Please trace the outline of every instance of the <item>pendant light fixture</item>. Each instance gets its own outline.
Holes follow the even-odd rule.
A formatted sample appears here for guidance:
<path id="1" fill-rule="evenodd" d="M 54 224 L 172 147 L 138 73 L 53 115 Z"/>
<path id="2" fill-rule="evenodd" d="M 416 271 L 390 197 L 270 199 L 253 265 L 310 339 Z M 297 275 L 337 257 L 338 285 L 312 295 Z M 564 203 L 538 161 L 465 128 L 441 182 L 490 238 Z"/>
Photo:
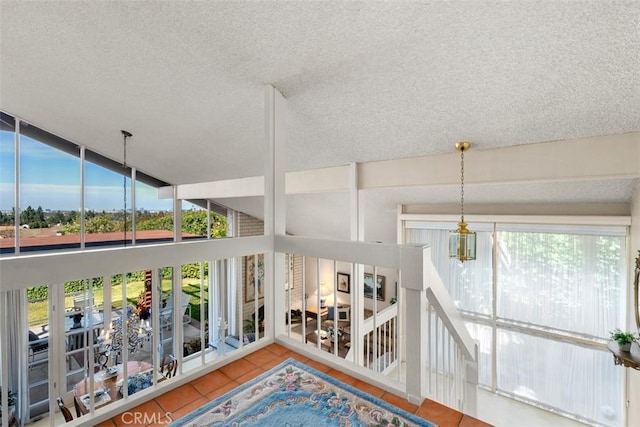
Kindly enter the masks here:
<path id="1" fill-rule="evenodd" d="M 132 137 L 131 133 L 125 130 L 121 130 L 123 137 L 123 178 L 124 208 L 123 213 L 124 215 L 123 240 L 125 248 L 127 245 L 126 230 L 127 232 L 127 187 L 126 183 L 127 179 L 127 162 L 126 158 L 127 152 L 127 138 Z"/>
<path id="2" fill-rule="evenodd" d="M 468 230 L 466 222 L 464 220 L 464 153 L 470 149 L 471 143 L 466 142 L 459 142 L 455 144 L 455 151 L 460 152 L 461 158 L 461 218 L 457 230 L 450 232 L 449 241 L 449 258 L 456 258 L 462 262 L 476 259 L 476 233 Z"/>

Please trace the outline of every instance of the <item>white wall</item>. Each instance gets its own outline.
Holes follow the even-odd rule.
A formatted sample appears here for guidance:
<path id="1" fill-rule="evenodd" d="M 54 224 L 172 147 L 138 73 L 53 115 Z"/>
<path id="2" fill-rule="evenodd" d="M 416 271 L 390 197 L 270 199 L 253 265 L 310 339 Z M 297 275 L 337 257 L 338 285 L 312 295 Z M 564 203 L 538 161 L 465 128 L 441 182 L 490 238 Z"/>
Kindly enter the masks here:
<path id="1" fill-rule="evenodd" d="M 318 280 L 323 283 L 333 287 L 337 272 L 344 273 L 351 275 L 351 264 L 344 262 L 337 262 L 335 270 L 333 260 L 321 259 L 319 263 L 316 258 L 310 257 L 306 257 L 305 271 L 306 277 L 306 283 L 305 292 L 308 296 L 308 304 L 313 304 L 316 300 L 315 293 L 317 289 Z M 386 268 L 378 268 L 377 273 L 380 276 L 384 276 L 385 282 L 384 301 L 377 300 L 377 307 L 378 311 L 382 310 L 390 305 L 390 299 L 396 296 L 396 284 L 398 281 L 398 275 L 397 270 Z M 350 293 L 338 292 L 335 293 L 338 303 L 345 304 L 351 304 L 351 297 L 355 289 L 355 280 L 353 276 L 350 277 Z M 364 308 L 373 310 L 373 300 L 369 298 L 364 298 Z M 366 265 L 363 272 L 373 274 L 373 267 Z M 331 305 L 333 301 L 328 298 L 327 304 Z M 318 265 L 320 272 L 318 277 Z"/>

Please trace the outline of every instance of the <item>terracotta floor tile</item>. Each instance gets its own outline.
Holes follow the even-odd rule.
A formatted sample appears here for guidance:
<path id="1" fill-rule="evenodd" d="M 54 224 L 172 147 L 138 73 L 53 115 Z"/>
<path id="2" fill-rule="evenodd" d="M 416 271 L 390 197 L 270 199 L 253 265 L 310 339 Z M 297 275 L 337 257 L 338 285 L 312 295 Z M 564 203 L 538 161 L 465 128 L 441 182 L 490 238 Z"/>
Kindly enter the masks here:
<path id="1" fill-rule="evenodd" d="M 330 369 L 326 374 L 338 380 L 350 385 L 354 385 L 358 380 L 355 378 L 351 376 L 340 371 L 334 369 Z"/>
<path id="2" fill-rule="evenodd" d="M 278 365 L 286 360 L 287 359 L 283 356 L 275 356 L 277 357 L 268 362 L 262 365 L 261 368 L 265 370 L 265 371 L 270 369 Z"/>
<path id="3" fill-rule="evenodd" d="M 174 420 L 176 420 L 190 413 L 204 405 L 210 401 L 206 397 L 202 396 L 202 397 L 190 403 L 175 411 L 170 413 L 170 417 Z"/>
<path id="4" fill-rule="evenodd" d="M 236 380 L 239 384 L 243 384 L 266 372 L 263 368 L 257 368 L 247 373 L 236 379 Z"/>
<path id="5" fill-rule="evenodd" d="M 484 422 L 478 419 L 471 417 L 467 415 L 463 414 L 461 422 L 460 421 L 459 427 L 492 427 L 492 425 Z"/>
<path id="6" fill-rule="evenodd" d="M 114 427 L 115 425 L 114 421 L 111 420 L 113 419 L 108 419 L 110 420 L 107 420 L 95 425 L 95 427 Z"/>
<path id="7" fill-rule="evenodd" d="M 416 414 L 437 424 L 441 427 L 458 427 L 462 418 L 462 413 L 461 413 L 443 405 L 428 399 L 427 398 L 416 412 Z"/>
<path id="8" fill-rule="evenodd" d="M 306 363 L 309 359 L 309 358 L 293 351 L 288 351 L 282 355 L 284 356 L 282 357 L 288 358 L 292 358 L 302 363 Z"/>
<path id="9" fill-rule="evenodd" d="M 230 378 L 234 380 L 239 377 L 255 369 L 257 366 L 250 362 L 244 359 L 240 359 L 220 368 L 220 371 Z"/>
<path id="10" fill-rule="evenodd" d="M 317 362 L 313 360 L 309 360 L 306 364 L 311 367 L 321 372 L 327 372 L 332 369 L 331 368 L 321 363 Z"/>
<path id="11" fill-rule="evenodd" d="M 171 418 L 164 417 L 163 419 L 156 423 L 149 424 L 144 427 L 165 427 L 171 422 Z"/>
<path id="12" fill-rule="evenodd" d="M 366 393 L 379 398 L 383 396 L 385 392 L 383 389 L 377 387 L 363 381 L 356 379 L 356 382 L 352 385 L 359 390 Z"/>
<path id="13" fill-rule="evenodd" d="M 476 419 L 466 416 L 452 409 L 427 399 L 419 408 L 399 396 L 388 393 L 377 387 L 352 377 L 306 357 L 277 344 L 272 344 L 264 348 L 206 375 L 156 398 L 101 424 L 102 427 L 127 426 L 165 426 L 169 421 L 165 418 L 168 412 L 174 420 L 189 413 L 210 401 L 219 397 L 277 365 L 290 357 L 312 367 L 373 396 L 381 398 L 387 402 L 435 423 L 442 427 L 486 427 L 490 425 Z M 138 418 L 136 423 L 134 418 L 136 413 Z"/>
<path id="14" fill-rule="evenodd" d="M 246 356 L 245 359 L 253 363 L 257 366 L 261 366 L 266 363 L 275 358 L 279 355 L 265 348 L 264 348 L 257 351 Z"/>
<path id="15" fill-rule="evenodd" d="M 203 396 L 202 394 L 197 391 L 194 387 L 189 384 L 186 384 L 157 397 L 156 400 L 164 410 L 171 413 L 185 406 Z"/>
<path id="16" fill-rule="evenodd" d="M 281 355 L 289 351 L 287 348 L 282 346 L 278 344 L 273 343 L 265 347 L 267 349 L 278 355 Z"/>
<path id="17" fill-rule="evenodd" d="M 190 382 L 193 387 L 203 395 L 205 395 L 228 383 L 232 381 L 231 379 L 219 370 L 216 370 L 197 379 Z"/>
<path id="18" fill-rule="evenodd" d="M 409 402 L 405 399 L 401 397 L 391 393 L 387 393 L 383 394 L 382 399 L 389 403 L 402 409 L 413 414 L 418 410 L 418 406 Z"/>
<path id="19" fill-rule="evenodd" d="M 150 400 L 127 411 L 111 419 L 116 426 L 145 426 L 166 420 L 166 411 L 154 400 Z"/>
<path id="20" fill-rule="evenodd" d="M 212 392 L 207 394 L 205 397 L 209 400 L 213 400 L 232 390 L 238 386 L 241 385 L 235 381 L 231 381 Z"/>

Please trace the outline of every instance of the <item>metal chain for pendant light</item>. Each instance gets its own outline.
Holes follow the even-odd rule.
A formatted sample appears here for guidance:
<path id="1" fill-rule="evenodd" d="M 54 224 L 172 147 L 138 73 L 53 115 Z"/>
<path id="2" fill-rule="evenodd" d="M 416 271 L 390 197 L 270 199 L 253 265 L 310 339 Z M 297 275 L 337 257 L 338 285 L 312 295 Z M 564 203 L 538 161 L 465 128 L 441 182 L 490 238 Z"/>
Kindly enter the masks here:
<path id="1" fill-rule="evenodd" d="M 462 149 L 461 152 L 461 222 L 464 222 L 464 149 Z"/>

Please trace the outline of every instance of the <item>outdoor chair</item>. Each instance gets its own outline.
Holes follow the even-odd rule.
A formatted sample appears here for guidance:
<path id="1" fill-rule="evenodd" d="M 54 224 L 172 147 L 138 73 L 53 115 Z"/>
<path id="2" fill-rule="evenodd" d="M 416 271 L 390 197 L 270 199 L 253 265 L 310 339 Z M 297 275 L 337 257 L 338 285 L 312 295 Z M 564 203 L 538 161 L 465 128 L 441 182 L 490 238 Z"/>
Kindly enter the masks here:
<path id="1" fill-rule="evenodd" d="M 76 412 L 76 416 L 78 419 L 81 415 L 82 417 L 82 411 L 80 405 L 79 398 L 76 396 L 74 396 L 74 407 Z"/>
<path id="2" fill-rule="evenodd" d="M 85 312 L 98 311 L 97 306 L 95 306 L 93 298 L 83 294 L 73 296 L 74 305 L 74 309 Z"/>
<path id="3" fill-rule="evenodd" d="M 30 330 L 28 335 L 29 341 L 29 355 L 32 363 L 33 361 L 34 363 L 36 355 L 42 353 L 46 353 L 48 350 L 48 338 L 40 338 L 38 335 L 31 331 Z"/>
<path id="4" fill-rule="evenodd" d="M 171 354 L 167 354 L 163 357 L 160 368 L 160 373 L 166 378 L 170 378 L 176 375 L 178 363 L 177 359 Z"/>
<path id="5" fill-rule="evenodd" d="M 61 398 L 59 396 L 57 399 L 57 404 L 59 408 L 65 419 L 65 422 L 68 422 L 73 421 L 73 416 L 70 411 L 64 404 Z"/>
<path id="6" fill-rule="evenodd" d="M 172 294 L 168 294 L 168 299 L 167 303 L 165 307 L 161 309 L 160 314 L 160 321 L 162 329 L 165 327 L 170 328 L 173 322 L 172 318 L 173 314 L 173 298 Z M 182 323 L 187 324 L 191 322 L 191 308 L 189 303 L 191 298 L 190 294 L 182 292 L 181 303 Z"/>

